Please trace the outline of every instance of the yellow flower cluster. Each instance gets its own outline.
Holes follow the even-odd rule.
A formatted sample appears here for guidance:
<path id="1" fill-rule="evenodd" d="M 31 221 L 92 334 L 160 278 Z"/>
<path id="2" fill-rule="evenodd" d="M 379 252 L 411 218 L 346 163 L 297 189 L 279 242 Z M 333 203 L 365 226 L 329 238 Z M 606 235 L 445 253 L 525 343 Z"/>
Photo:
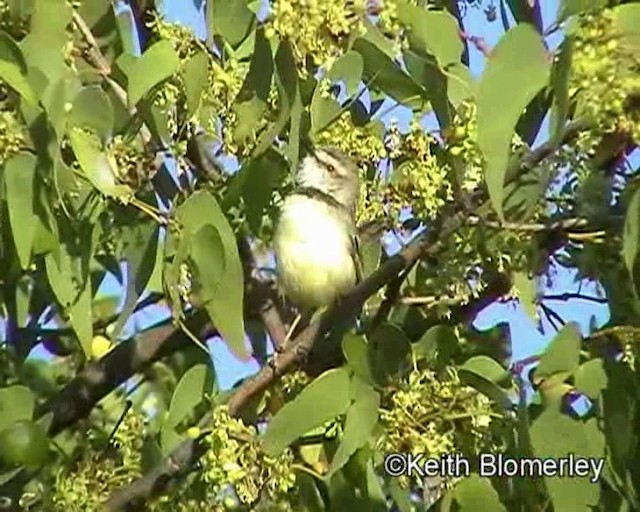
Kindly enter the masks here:
<path id="1" fill-rule="evenodd" d="M 401 152 L 408 159 L 400 165 L 396 171 L 398 177 L 394 179 L 395 183 L 392 188 L 397 198 L 395 202 L 396 207 L 405 205 L 399 204 L 399 200 L 404 199 L 404 203 L 411 206 L 414 213 L 418 218 L 429 219 L 434 218 L 446 201 L 452 199 L 452 187 L 449 179 L 450 171 L 449 166 L 440 162 L 433 153 L 431 148 L 436 142 L 434 138 L 424 130 L 418 119 L 413 118 L 409 132 L 403 138 Z"/>
<path id="2" fill-rule="evenodd" d="M 70 474 L 61 469 L 56 476 L 51 502 L 52 510 L 56 512 L 99 510 L 112 491 L 127 484 L 141 475 L 141 454 L 145 435 L 146 425 L 144 417 L 137 413 L 130 411 L 125 417 L 114 435 L 113 442 L 117 455 L 113 457 L 105 457 L 103 452 L 95 452 L 80 461 L 75 469 Z"/>
<path id="3" fill-rule="evenodd" d="M 158 13 L 154 13 L 154 17 L 147 25 L 151 32 L 157 35 L 160 39 L 170 41 L 181 59 L 185 61 L 194 55 L 202 45 L 196 38 L 192 30 L 182 24 L 176 23 L 171 23 L 164 20 Z"/>
<path id="4" fill-rule="evenodd" d="M 20 39 L 26 35 L 29 25 L 29 18 L 25 16 L 23 17 L 18 17 L 15 12 L 12 12 L 11 6 L 14 2 L 9 2 L 6 0 L 0 0 L 0 30 L 5 31 L 15 38 Z"/>
<path id="5" fill-rule="evenodd" d="M 445 147 L 453 157 L 460 157 L 463 159 L 465 172 L 462 182 L 462 186 L 463 190 L 470 192 L 476 189 L 482 183 L 483 179 L 484 158 L 477 142 L 477 111 L 476 104 L 471 101 L 464 101 L 458 107 L 450 128 L 444 131 Z"/>
<path id="6" fill-rule="evenodd" d="M 10 158 L 24 148 L 26 140 L 24 127 L 16 117 L 12 111 L 0 111 L 0 167 Z"/>
<path id="7" fill-rule="evenodd" d="M 291 41 L 295 59 L 299 66 L 299 71 L 303 77 L 306 73 L 305 66 L 306 56 L 310 57 L 315 65 L 328 67 L 345 49 L 350 36 L 362 35 L 365 31 L 366 0 L 274 0 L 270 19 L 267 25 L 266 34 L 270 38 L 277 34 L 281 38 Z"/>
<path id="8" fill-rule="evenodd" d="M 222 500 L 221 491 L 231 484 L 241 503 L 252 504 L 260 498 L 276 501 L 295 485 L 296 478 L 292 468 L 293 456 L 289 449 L 276 458 L 266 455 L 262 452 L 255 427 L 245 425 L 241 421 L 230 416 L 226 407 L 222 406 L 214 410 L 213 426 L 211 431 L 205 438 L 208 450 L 203 459 L 203 479 L 210 487 L 212 500 Z"/>
<path id="9" fill-rule="evenodd" d="M 574 33 L 572 72 L 570 83 L 570 92 L 572 96 L 577 93 L 579 101 L 578 115 L 587 115 L 593 118 L 602 132 L 625 131 L 636 141 L 640 141 L 640 110 L 632 99 L 640 97 L 640 60 L 631 46 L 632 42 L 626 41 L 617 31 L 611 9 L 602 12 L 583 15 Z"/>
<path id="10" fill-rule="evenodd" d="M 385 428 L 384 432 L 378 441 L 378 447 L 385 453 L 398 452 L 424 454 L 429 457 L 438 457 L 448 453 L 460 452 L 467 448 L 478 451 L 490 444 L 490 434 L 489 429 L 495 416 L 488 398 L 471 388 L 462 384 L 454 368 L 449 368 L 445 379 L 430 370 L 419 371 L 414 370 L 401 385 L 400 389 L 386 397 L 388 404 L 381 411 L 381 419 Z M 401 479 L 401 485 L 409 485 L 409 478 Z"/>
<path id="11" fill-rule="evenodd" d="M 340 117 L 316 137 L 316 143 L 319 145 L 328 145 L 333 146 L 339 149 L 354 160 L 359 167 L 364 168 L 374 165 L 386 155 L 386 150 L 381 137 L 374 132 L 378 127 L 375 123 L 371 123 L 365 126 L 356 126 L 353 122 L 349 112 L 344 112 Z"/>
<path id="12" fill-rule="evenodd" d="M 134 144 L 124 140 L 122 136 L 118 135 L 112 139 L 108 145 L 108 151 L 113 157 L 115 161 L 118 179 L 136 189 L 153 178 L 156 170 L 154 163 L 154 156 L 149 152 L 142 151 L 136 148 Z"/>

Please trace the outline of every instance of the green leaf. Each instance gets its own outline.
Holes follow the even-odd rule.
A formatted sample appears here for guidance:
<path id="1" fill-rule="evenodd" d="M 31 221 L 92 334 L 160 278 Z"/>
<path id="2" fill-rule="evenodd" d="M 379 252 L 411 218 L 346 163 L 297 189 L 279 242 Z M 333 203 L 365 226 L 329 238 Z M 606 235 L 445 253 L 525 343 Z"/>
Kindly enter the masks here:
<path id="1" fill-rule="evenodd" d="M 28 81 L 25 62 L 20 48 L 10 36 L 4 32 L 0 31 L 0 79 L 19 94 L 26 101 L 33 106 L 37 105 L 38 101 L 35 94 Z"/>
<path id="2" fill-rule="evenodd" d="M 206 394 L 211 392 L 213 384 L 213 376 L 210 368 L 204 364 L 197 364 L 187 370 L 176 386 L 171 399 L 166 419 L 162 427 L 161 434 L 161 445 L 163 454 L 166 455 L 172 451 L 180 441 L 182 437 L 175 430 L 182 422 L 186 420 L 193 411 L 196 406 L 202 402 Z"/>
<path id="3" fill-rule="evenodd" d="M 0 431 L 18 421 L 23 420 L 31 420 L 32 418 L 35 405 L 35 398 L 32 392 L 28 387 L 20 385 L 8 386 L 0 389 Z"/>
<path id="4" fill-rule="evenodd" d="M 86 177 L 93 185 L 97 189 L 104 195 L 112 197 L 123 197 L 131 194 L 131 189 L 125 185 L 121 185 L 116 182 L 116 177 L 114 168 L 115 164 L 102 149 L 102 144 L 99 137 L 92 133 L 79 128 L 74 128 L 70 130 L 69 137 L 72 147 L 81 169 Z"/>
<path id="5" fill-rule="evenodd" d="M 207 3 L 207 21 L 210 28 L 210 35 L 221 35 L 232 47 L 236 48 L 247 36 L 253 27 L 256 19 L 255 14 L 251 11 L 247 5 L 246 0 L 209 0 Z"/>
<path id="6" fill-rule="evenodd" d="M 427 102 L 424 89 L 402 70 L 399 65 L 395 62 L 379 48 L 365 38 L 357 38 L 352 48 L 362 56 L 364 63 L 364 76 L 365 82 L 370 83 L 372 87 L 380 90 L 403 105 L 416 110 L 423 110 L 426 106 Z"/>
<path id="7" fill-rule="evenodd" d="M 635 37 L 640 35 L 640 7 L 636 2 L 616 6 L 613 9 L 613 16 L 615 21 L 616 29 L 622 34 Z M 604 0 L 600 0 L 600 3 L 605 3 Z"/>
<path id="8" fill-rule="evenodd" d="M 587 421 L 576 420 L 561 412 L 560 408 L 546 408 L 535 420 L 530 430 L 531 441 L 535 457 L 541 460 L 552 460 L 557 461 L 562 458 L 566 458 L 570 453 L 579 458 L 587 458 L 595 462 L 604 464 L 604 440 L 597 424 L 598 418 L 593 418 Z M 558 476 L 544 478 L 545 485 L 553 502 L 554 510 L 590 511 L 598 502 L 600 491 L 600 482 L 592 483 L 588 477 L 581 477 Z M 591 479 L 596 475 L 590 474 Z"/>
<path id="9" fill-rule="evenodd" d="M 195 114 L 199 108 L 202 96 L 208 84 L 209 74 L 209 56 L 203 51 L 197 51 L 187 62 L 182 70 L 183 80 L 187 106 L 187 115 L 189 118 Z"/>
<path id="10" fill-rule="evenodd" d="M 170 41 L 166 40 L 161 40 L 153 45 L 145 51 L 141 57 L 137 59 L 128 73 L 128 89 L 129 103 L 133 105 L 137 104 L 147 92 L 177 72 L 180 66 L 180 60 Z"/>
<path id="11" fill-rule="evenodd" d="M 331 465 L 328 471 L 328 476 L 333 474 L 344 466 L 352 455 L 360 448 L 368 442 L 378 419 L 378 410 L 380 403 L 380 395 L 374 390 L 367 386 L 360 386 L 359 392 L 347 412 L 343 434 L 339 447 L 332 460 Z"/>
<path id="12" fill-rule="evenodd" d="M 75 98 L 81 88 L 81 83 L 76 75 L 62 75 L 60 79 L 49 84 L 40 95 L 40 100 L 47 114 L 48 119 L 56 135 L 60 138 L 64 135 L 69 117 L 69 107 L 72 107 Z"/>
<path id="13" fill-rule="evenodd" d="M 269 424 L 263 438 L 263 446 L 266 453 L 272 456 L 278 455 L 290 444 L 301 436 L 346 412 L 350 404 L 350 379 L 349 372 L 343 368 L 326 371 L 306 387 L 302 391 L 297 397 L 283 407 L 273 418 Z"/>
<path id="14" fill-rule="evenodd" d="M 570 104 L 569 89 L 569 80 L 570 76 L 573 50 L 573 38 L 567 37 L 561 45 L 560 52 L 553 65 L 551 73 L 551 83 L 553 90 L 553 101 L 550 126 L 552 140 L 558 143 L 568 117 Z"/>
<path id="15" fill-rule="evenodd" d="M 94 132 L 99 135 L 102 141 L 108 140 L 111 135 L 114 123 L 114 110 L 110 100 L 106 93 L 97 85 L 84 87 L 79 91 L 74 100 L 69 120 L 69 126 L 83 128 Z"/>
<path id="16" fill-rule="evenodd" d="M 73 71 L 65 64 L 63 49 L 67 41 L 66 28 L 72 22 L 73 7 L 63 0 L 36 0 L 29 33 L 21 43 L 22 49 L 29 68 L 36 68 L 47 78 L 50 84 L 53 84 Z"/>
<path id="17" fill-rule="evenodd" d="M 412 348 L 413 358 L 417 361 L 423 360 L 432 361 L 436 359 L 441 366 L 448 364 L 450 358 L 458 347 L 458 338 L 453 328 L 447 325 L 440 324 L 432 327 L 424 333 L 418 342 L 412 344 Z"/>
<path id="18" fill-rule="evenodd" d="M 313 93 L 310 109 L 311 130 L 313 134 L 318 134 L 330 126 L 332 122 L 340 116 L 342 110 L 340 105 L 333 97 L 323 97 L 318 86 Z"/>
<path id="19" fill-rule="evenodd" d="M 498 404 L 504 407 L 508 407 L 512 404 L 506 392 L 499 384 L 509 381 L 510 373 L 496 361 L 489 357 L 482 355 L 472 357 L 459 367 L 459 374 L 462 382 L 473 387 L 490 398 Z"/>
<path id="20" fill-rule="evenodd" d="M 469 358 L 459 369 L 468 372 L 473 373 L 491 382 L 500 383 L 509 377 L 509 372 L 496 361 L 488 356 L 482 355 Z"/>
<path id="21" fill-rule="evenodd" d="M 240 172 L 246 173 L 244 184 L 242 188 L 242 195 L 246 209 L 247 222 L 254 233 L 259 233 L 265 212 L 271 203 L 273 191 L 279 186 L 286 175 L 288 164 L 281 154 L 274 150 L 269 150 L 257 158 L 249 160 Z"/>
<path id="22" fill-rule="evenodd" d="M 135 55 L 137 50 L 134 38 L 136 33 L 135 23 L 132 14 L 131 10 L 124 10 L 116 15 L 116 25 L 119 36 L 124 52 L 131 55 Z"/>
<path id="23" fill-rule="evenodd" d="M 564 21 L 568 18 L 589 11 L 598 11 L 607 5 L 607 0 L 562 0 L 558 18 L 557 23 Z"/>
<path id="24" fill-rule="evenodd" d="M 447 85 L 448 79 L 438 66 L 433 56 L 429 55 L 421 55 L 408 49 L 403 55 L 407 70 L 413 79 L 422 84 L 425 89 L 426 94 L 437 117 L 440 127 L 444 128 L 448 127 L 451 121 L 451 115 L 447 93 Z"/>
<path id="25" fill-rule="evenodd" d="M 640 240 L 640 189 L 637 189 L 633 194 L 626 211 L 622 244 L 622 254 L 624 262 L 633 283 L 634 277 L 634 268 L 638 252 Z"/>
<path id="26" fill-rule="evenodd" d="M 349 50 L 338 58 L 327 72 L 326 78 L 332 81 L 344 81 L 349 95 L 355 94 L 361 81 L 364 69 L 364 64 L 362 56 L 353 50 Z"/>
<path id="27" fill-rule="evenodd" d="M 139 299 L 144 292 L 154 270 L 158 245 L 159 227 L 155 222 L 140 222 L 124 228 L 122 235 L 123 244 L 122 255 L 127 262 L 127 279 L 126 296 L 123 308 L 109 337 L 116 339 L 132 313 Z"/>
<path id="28" fill-rule="evenodd" d="M 37 158 L 32 153 L 22 152 L 10 158 L 4 165 L 4 176 L 7 205 L 12 233 L 18 256 L 21 265 L 24 270 L 29 266 L 31 259 L 32 246 L 34 238 L 36 223 L 34 211 L 34 182 L 36 174 Z"/>
<path id="29" fill-rule="evenodd" d="M 608 377 L 604 367 L 603 360 L 599 358 L 597 359 L 592 359 L 582 364 L 576 371 L 574 377 L 574 384 L 577 390 L 583 393 L 592 400 L 596 400 L 602 391 L 607 388 L 608 382 Z"/>
<path id="30" fill-rule="evenodd" d="M 540 35 L 531 25 L 520 24 L 508 31 L 499 42 L 488 61 L 480 81 L 477 99 L 478 135 L 478 143 L 486 159 L 485 178 L 490 196 L 491 202 L 499 217 L 503 219 L 504 180 L 510 152 L 510 146 L 516 124 L 523 111 L 531 101 L 548 82 L 549 68 L 546 51 Z"/>
<path id="31" fill-rule="evenodd" d="M 254 133 L 256 126 L 263 116 L 267 106 L 268 96 L 273 78 L 274 65 L 272 51 L 268 41 L 264 35 L 264 29 L 260 28 L 256 33 L 252 58 L 249 70 L 234 104 L 233 109 L 236 114 L 237 122 L 234 132 L 234 140 L 241 144 Z"/>
<path id="32" fill-rule="evenodd" d="M 342 349 L 349 369 L 362 380 L 371 384 L 375 384 L 368 358 L 369 351 L 369 347 L 363 335 L 359 335 L 349 332 L 343 337 L 342 344 Z"/>
<path id="33" fill-rule="evenodd" d="M 267 150 L 271 145 L 275 137 L 279 135 L 287 124 L 291 117 L 291 110 L 299 94 L 299 82 L 293 53 L 290 42 L 282 41 L 279 46 L 275 57 L 276 73 L 275 75 L 279 99 L 279 107 L 278 116 L 273 125 L 262 133 L 257 142 L 253 152 L 253 156 L 258 156 Z"/>
<path id="34" fill-rule="evenodd" d="M 405 370 L 408 363 L 407 358 L 411 351 L 411 345 L 409 340 L 405 334 L 398 326 L 388 323 L 383 323 L 374 331 L 369 342 L 369 360 L 373 375 L 376 381 L 380 385 L 386 385 L 390 379 L 392 379 Z"/>
<path id="35" fill-rule="evenodd" d="M 533 322 L 537 324 L 538 320 L 537 309 L 537 279 L 534 277 L 530 277 L 527 272 L 514 272 L 512 276 L 513 278 L 513 284 L 518 293 L 519 303 Z"/>
<path id="36" fill-rule="evenodd" d="M 452 15 L 445 11 L 430 10 L 401 1 L 398 5 L 398 18 L 410 29 L 409 40 L 413 47 L 434 56 L 442 69 L 453 63 L 459 62 L 464 46 L 459 34 L 459 26 L 457 21 Z"/>
<path id="37" fill-rule="evenodd" d="M 581 335 L 577 325 L 574 323 L 567 323 L 556 335 L 550 343 L 540 358 L 540 362 L 535 371 L 534 378 L 537 382 L 558 374 L 569 376 L 579 367 L 579 361 L 581 345 Z"/>
<path id="38" fill-rule="evenodd" d="M 507 510 L 500 500 L 498 494 L 491 484 L 490 479 L 481 477 L 476 474 L 471 474 L 457 484 L 453 493 L 458 506 L 461 511 L 477 511 L 477 510 L 497 512 Z"/>
<path id="39" fill-rule="evenodd" d="M 203 294 L 207 301 L 205 307 L 213 323 L 232 351 L 239 357 L 244 358 L 248 357 L 244 334 L 243 308 L 244 282 L 243 271 L 234 234 L 232 229 L 214 197 L 206 191 L 198 191 L 190 196 L 176 211 L 176 218 L 184 226 L 185 247 L 191 247 L 191 256 L 200 276 L 206 272 Z M 222 241 L 224 252 L 224 271 L 220 272 L 211 262 L 212 255 L 207 255 L 205 251 L 219 243 L 213 234 L 214 229 Z M 211 229 L 201 232 L 207 235 L 205 241 L 199 241 L 195 235 L 203 225 L 209 225 Z M 214 272 L 218 273 L 219 285 L 213 289 L 209 287 Z"/>

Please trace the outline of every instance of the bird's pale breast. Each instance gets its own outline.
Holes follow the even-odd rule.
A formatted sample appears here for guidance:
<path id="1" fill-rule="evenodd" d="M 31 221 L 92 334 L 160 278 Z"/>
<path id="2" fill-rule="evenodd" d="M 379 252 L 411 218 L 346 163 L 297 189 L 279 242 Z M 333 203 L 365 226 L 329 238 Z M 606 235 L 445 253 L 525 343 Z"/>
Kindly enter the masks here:
<path id="1" fill-rule="evenodd" d="M 334 208 L 317 199 L 296 195 L 288 197 L 283 206 L 274 242 L 280 283 L 289 297 L 303 307 L 316 307 L 330 304 L 338 294 L 344 292 L 355 283 L 356 277 L 355 267 L 351 251 L 351 226 Z"/>

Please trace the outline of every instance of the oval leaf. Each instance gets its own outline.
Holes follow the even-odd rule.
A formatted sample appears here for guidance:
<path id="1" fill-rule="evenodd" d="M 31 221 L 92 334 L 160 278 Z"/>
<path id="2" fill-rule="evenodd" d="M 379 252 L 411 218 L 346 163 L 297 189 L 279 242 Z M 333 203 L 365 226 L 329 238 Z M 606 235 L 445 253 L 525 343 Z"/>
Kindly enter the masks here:
<path id="1" fill-rule="evenodd" d="M 334 456 L 328 474 L 330 475 L 342 468 L 356 451 L 367 443 L 376 424 L 378 419 L 378 410 L 380 403 L 380 395 L 371 388 L 365 386 L 361 386 L 353 404 L 348 409 L 343 433 L 341 441 L 337 451 Z"/>
<path id="2" fill-rule="evenodd" d="M 539 382 L 556 374 L 566 374 L 567 376 L 572 373 L 578 368 L 581 345 L 581 335 L 576 323 L 569 323 L 561 329 L 550 343 L 541 357 L 539 364 L 535 370 L 534 379 Z"/>
<path id="3" fill-rule="evenodd" d="M 121 197 L 130 194 L 131 190 L 126 186 L 117 184 L 114 170 L 111 162 L 107 154 L 103 151 L 100 139 L 97 135 L 79 128 L 74 128 L 69 132 L 69 137 L 74 153 L 83 172 L 87 179 L 102 193 L 107 196 L 114 197 Z"/>
<path id="4" fill-rule="evenodd" d="M 265 452 L 273 456 L 282 452 L 290 443 L 311 430 L 344 413 L 350 405 L 350 377 L 347 370 L 341 368 L 327 371 L 310 384 L 292 401 L 288 403 L 276 414 L 267 427 L 263 440 L 263 445 Z"/>
<path id="5" fill-rule="evenodd" d="M 135 105 L 142 99 L 142 97 L 154 87 L 176 73 L 180 65 L 180 60 L 171 43 L 167 39 L 156 43 L 146 50 L 142 56 L 134 62 L 128 74 L 128 92 L 130 104 Z"/>
<path id="6" fill-rule="evenodd" d="M 622 246 L 622 255 L 627 269 L 633 280 L 635 262 L 637 257 L 640 238 L 640 188 L 634 192 L 627 209 L 624 226 Z"/>
<path id="7" fill-rule="evenodd" d="M 99 86 L 88 86 L 82 88 L 75 97 L 70 115 L 69 122 L 70 126 L 88 129 L 96 133 L 105 141 L 110 137 L 114 121 L 114 112 L 112 104 L 107 95 Z"/>
<path id="8" fill-rule="evenodd" d="M 190 196 L 176 211 L 176 218 L 184 226 L 184 232 L 191 251 L 190 255 L 200 275 L 206 278 L 205 307 L 213 323 L 231 350 L 239 357 L 245 359 L 248 355 L 245 343 L 243 311 L 244 293 L 244 281 L 243 270 L 239 255 L 235 236 L 232 229 L 214 197 L 206 191 L 199 191 Z M 196 235 L 205 224 L 210 227 L 201 233 L 206 235 L 206 240 L 198 243 Z M 212 265 L 212 258 L 217 259 L 216 265 L 223 263 L 223 270 Z M 210 255 L 206 252 L 210 250 L 214 251 Z M 219 254 L 222 249 L 224 257 Z M 214 281 L 216 286 L 210 286 Z"/>
<path id="9" fill-rule="evenodd" d="M 38 101 L 32 88 L 27 80 L 26 72 L 26 68 L 20 48 L 10 36 L 4 32 L 0 32 L 0 79 L 24 98 L 31 105 L 37 105 Z"/>
<path id="10" fill-rule="evenodd" d="M 510 145 L 518 119 L 530 102 L 548 82 L 550 66 L 541 36 L 533 26 L 522 23 L 507 32 L 500 41 L 490 56 L 480 81 L 477 99 L 478 143 L 486 159 L 485 177 L 492 204 L 499 216 L 503 218 L 504 179 L 510 152 Z"/>
<path id="11" fill-rule="evenodd" d="M 25 386 L 20 385 L 10 386 L 11 387 L 0 388 L 0 431 L 17 421 L 24 420 L 32 420 L 35 403 L 35 398 L 30 389 Z"/>
<path id="12" fill-rule="evenodd" d="M 30 262 L 32 247 L 36 226 L 33 200 L 34 184 L 37 162 L 37 157 L 30 153 L 22 152 L 9 159 L 5 164 L 4 175 L 9 219 L 17 254 L 23 269 L 27 268 Z"/>
<path id="13" fill-rule="evenodd" d="M 161 433 L 161 444 L 163 453 L 167 454 L 174 448 L 181 438 L 176 432 L 175 428 L 183 421 L 184 421 L 197 405 L 201 403 L 204 398 L 206 393 L 210 392 L 212 388 L 212 375 L 209 367 L 204 364 L 197 364 L 186 371 L 176 386 L 171 399 L 166 419 L 163 425 Z"/>

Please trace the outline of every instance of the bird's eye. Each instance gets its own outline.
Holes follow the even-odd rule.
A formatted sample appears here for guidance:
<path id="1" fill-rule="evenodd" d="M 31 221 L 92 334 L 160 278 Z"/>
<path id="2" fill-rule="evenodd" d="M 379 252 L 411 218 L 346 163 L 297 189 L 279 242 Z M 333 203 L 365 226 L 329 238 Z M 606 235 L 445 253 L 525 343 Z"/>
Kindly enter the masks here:
<path id="1" fill-rule="evenodd" d="M 326 169 L 327 167 L 327 171 L 331 174 L 335 174 L 336 172 L 336 167 L 331 164 L 327 164 Z"/>

